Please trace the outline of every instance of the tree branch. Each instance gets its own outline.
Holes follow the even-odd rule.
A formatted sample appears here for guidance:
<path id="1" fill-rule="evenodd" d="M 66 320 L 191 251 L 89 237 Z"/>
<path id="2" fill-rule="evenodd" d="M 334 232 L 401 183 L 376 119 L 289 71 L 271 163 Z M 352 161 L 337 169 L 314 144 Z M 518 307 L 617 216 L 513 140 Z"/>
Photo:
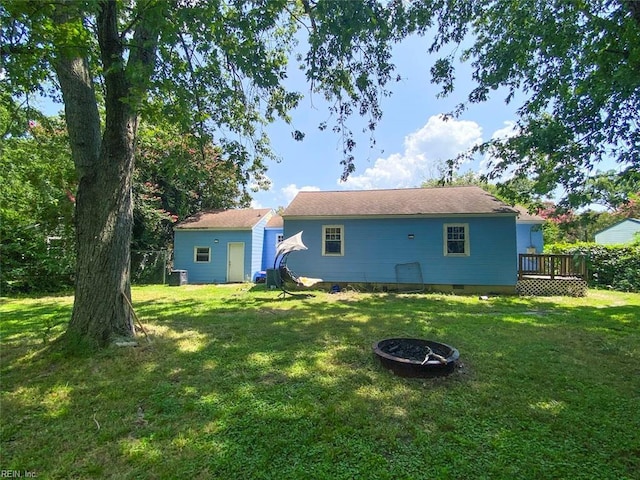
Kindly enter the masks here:
<path id="1" fill-rule="evenodd" d="M 640 1 L 636 0 L 627 0 L 623 2 L 627 7 L 629 11 L 631 14 L 631 16 L 640 27 Z"/>
<path id="2" fill-rule="evenodd" d="M 193 52 L 189 50 L 189 49 L 183 34 L 180 31 L 178 34 L 180 42 L 187 58 L 187 63 L 190 75 L 192 80 L 195 79 L 195 73 L 192 59 L 193 57 Z M 203 108 L 200 95 L 198 90 L 194 85 L 193 91 L 195 98 L 196 106 L 199 117 L 197 121 L 198 126 L 203 133 L 205 129 L 203 121 L 200 114 L 203 112 Z M 204 143 L 200 140 L 198 142 L 201 156 L 204 162 L 206 156 Z"/>
<path id="3" fill-rule="evenodd" d="M 53 63 L 64 100 L 66 120 L 73 157 L 80 178 L 87 173 L 88 168 L 95 164 L 99 156 L 101 141 L 100 119 L 93 81 L 86 52 L 83 56 L 77 48 L 68 49 L 68 45 L 59 45 Z M 63 26 L 74 19 L 66 4 L 59 4 L 56 9 L 53 19 L 56 25 Z"/>
<path id="4" fill-rule="evenodd" d="M 317 26 L 315 21 L 315 17 L 313 12 L 313 8 L 310 4 L 308 0 L 301 0 L 305 13 L 308 15 L 311 23 L 313 32 L 317 32 Z"/>
<path id="5" fill-rule="evenodd" d="M 288 5 L 284 5 L 285 10 L 289 13 L 292 17 L 306 29 L 307 33 L 311 33 L 313 31 L 309 27 L 295 12 L 290 9 Z M 315 29 L 315 24 L 314 27 Z"/>
<path id="6" fill-rule="evenodd" d="M 159 24 L 154 22 L 148 17 L 152 16 L 151 10 L 158 7 L 149 6 L 149 8 L 144 10 L 141 14 L 139 23 L 134 33 L 132 46 L 129 58 L 128 66 L 137 63 L 143 68 L 144 72 L 143 78 L 140 81 L 146 83 L 152 75 L 155 65 L 156 54 L 159 32 Z"/>

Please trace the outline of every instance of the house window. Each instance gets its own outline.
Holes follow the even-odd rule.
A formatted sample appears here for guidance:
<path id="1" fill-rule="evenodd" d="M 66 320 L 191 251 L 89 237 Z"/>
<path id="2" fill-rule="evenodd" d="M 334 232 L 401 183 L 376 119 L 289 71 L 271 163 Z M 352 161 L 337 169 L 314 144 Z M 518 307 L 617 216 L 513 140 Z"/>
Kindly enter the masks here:
<path id="1" fill-rule="evenodd" d="M 466 256 L 470 255 L 469 242 L 469 229 L 468 224 L 444 224 L 444 256 Z"/>
<path id="2" fill-rule="evenodd" d="M 194 262 L 197 263 L 209 263 L 210 261 L 210 247 L 195 247 L 194 250 Z"/>
<path id="3" fill-rule="evenodd" d="M 344 235 L 343 226 L 333 225 L 323 226 L 323 242 L 322 251 L 324 256 L 340 256 L 344 255 Z"/>
<path id="4" fill-rule="evenodd" d="M 277 234 L 276 241 L 276 248 L 284 239 L 284 235 L 280 233 L 281 234 Z"/>

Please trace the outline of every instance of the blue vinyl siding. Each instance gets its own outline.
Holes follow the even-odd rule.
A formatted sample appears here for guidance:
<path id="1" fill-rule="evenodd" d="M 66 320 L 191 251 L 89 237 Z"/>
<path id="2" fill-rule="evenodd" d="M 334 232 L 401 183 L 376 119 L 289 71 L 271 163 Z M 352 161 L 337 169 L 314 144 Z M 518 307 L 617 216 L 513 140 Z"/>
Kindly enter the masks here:
<path id="1" fill-rule="evenodd" d="M 519 223 L 516 225 L 517 239 L 517 253 L 527 253 L 527 248 L 531 247 L 535 247 L 536 251 L 535 253 L 543 253 L 543 233 L 540 224 L 535 224 Z"/>
<path id="2" fill-rule="evenodd" d="M 396 283 L 395 265 L 403 263 L 420 262 L 424 284 L 501 285 L 515 285 L 517 278 L 515 216 L 495 217 L 414 218 L 305 220 L 297 219 L 285 219 L 285 238 L 303 229 L 303 240 L 308 250 L 291 254 L 288 261 L 289 266 L 296 274 L 320 278 L 328 282 L 365 282 Z M 457 257 L 444 256 L 443 225 L 447 223 L 468 224 L 470 255 Z M 321 256 L 322 225 L 339 224 L 344 226 L 344 256 Z M 409 239 L 409 234 L 413 234 L 413 239 Z"/>
<path id="3" fill-rule="evenodd" d="M 262 261 L 262 270 L 270 269 L 274 266 L 277 238 L 278 234 L 283 234 L 283 228 L 266 228 L 264 236 L 264 243 Z"/>
<path id="4" fill-rule="evenodd" d="M 257 272 L 259 272 L 262 268 L 262 262 L 265 231 L 264 225 L 268 219 L 268 216 L 265 220 L 261 222 L 253 228 L 251 244 L 247 245 L 251 252 L 250 271 L 245 273 L 245 280 L 253 280 Z"/>
<path id="5" fill-rule="evenodd" d="M 225 283 L 227 279 L 227 264 L 228 242 L 245 242 L 245 256 L 244 261 L 246 278 L 250 277 L 250 269 L 252 264 L 251 251 L 252 234 L 251 230 L 239 231 L 178 230 L 175 231 L 174 250 L 174 269 L 187 270 L 188 283 Z M 194 247 L 211 247 L 211 258 L 209 263 L 194 263 Z M 214 239 L 218 239 L 217 244 Z"/>

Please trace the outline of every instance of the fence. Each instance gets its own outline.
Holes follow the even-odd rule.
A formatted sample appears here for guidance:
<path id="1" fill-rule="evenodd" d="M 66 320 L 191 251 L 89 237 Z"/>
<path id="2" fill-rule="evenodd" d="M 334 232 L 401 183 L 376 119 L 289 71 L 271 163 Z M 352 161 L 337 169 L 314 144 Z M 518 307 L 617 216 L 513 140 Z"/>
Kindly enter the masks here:
<path id="1" fill-rule="evenodd" d="M 166 284 L 168 280 L 168 273 L 170 269 L 171 255 L 171 250 L 162 250 L 158 251 L 131 251 L 131 282 L 135 284 Z"/>

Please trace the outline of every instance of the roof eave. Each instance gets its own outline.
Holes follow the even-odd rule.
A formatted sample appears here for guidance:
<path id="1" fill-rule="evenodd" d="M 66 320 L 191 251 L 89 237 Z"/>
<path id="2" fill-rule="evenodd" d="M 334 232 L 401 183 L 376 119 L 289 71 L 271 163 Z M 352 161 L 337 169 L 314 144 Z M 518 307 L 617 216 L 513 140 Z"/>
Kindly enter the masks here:
<path id="1" fill-rule="evenodd" d="M 191 231 L 195 230 L 200 231 L 252 231 L 255 226 L 249 227 L 182 227 L 176 226 L 173 230 L 182 230 Z"/>
<path id="2" fill-rule="evenodd" d="M 361 219 L 396 219 L 400 218 L 407 219 L 432 218 L 470 217 L 485 217 L 508 216 L 517 217 L 517 212 L 481 212 L 476 213 L 438 213 L 428 214 L 424 213 L 410 214 L 380 214 L 358 215 L 282 215 L 288 220 L 327 220 L 346 219 L 350 220 Z"/>

